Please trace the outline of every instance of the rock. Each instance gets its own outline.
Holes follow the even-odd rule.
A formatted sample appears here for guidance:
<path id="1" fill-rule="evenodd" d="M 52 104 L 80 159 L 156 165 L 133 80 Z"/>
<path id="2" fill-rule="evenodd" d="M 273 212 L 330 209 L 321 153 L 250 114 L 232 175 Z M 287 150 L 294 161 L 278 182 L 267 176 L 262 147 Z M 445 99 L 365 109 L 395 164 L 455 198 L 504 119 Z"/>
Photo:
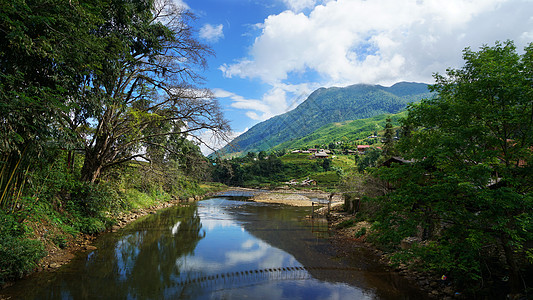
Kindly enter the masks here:
<path id="1" fill-rule="evenodd" d="M 412 244 L 415 243 L 419 243 L 420 241 L 420 239 L 416 237 L 407 237 L 402 240 L 400 244 L 401 249 L 406 250 L 406 249 L 410 249 Z"/>
<path id="2" fill-rule="evenodd" d="M 50 263 L 48 267 L 54 269 L 59 268 L 61 265 L 59 263 L 53 262 L 54 263 Z"/>
<path id="3" fill-rule="evenodd" d="M 418 284 L 421 286 L 428 286 L 429 284 L 428 280 L 427 279 L 423 280 L 425 279 L 418 281 Z"/>
<path id="4" fill-rule="evenodd" d="M 443 292 L 447 294 L 448 295 L 454 295 L 454 291 L 452 287 L 448 286 L 449 287 L 444 288 Z"/>

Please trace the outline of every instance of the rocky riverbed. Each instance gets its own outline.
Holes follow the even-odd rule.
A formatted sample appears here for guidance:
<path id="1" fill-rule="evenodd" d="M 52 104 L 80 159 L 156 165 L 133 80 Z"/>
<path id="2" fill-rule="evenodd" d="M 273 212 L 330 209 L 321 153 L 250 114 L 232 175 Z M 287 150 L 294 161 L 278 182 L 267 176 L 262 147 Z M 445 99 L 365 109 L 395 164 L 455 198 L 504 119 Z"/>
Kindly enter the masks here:
<path id="1" fill-rule="evenodd" d="M 313 203 L 317 203 L 326 204 L 331 197 L 331 203 L 343 203 L 342 195 L 337 193 L 330 193 L 317 190 L 297 190 L 287 189 L 265 190 L 260 190 L 244 188 L 232 188 L 220 194 L 229 194 L 233 193 L 238 194 L 242 193 L 250 196 L 250 200 L 252 201 L 264 203 L 273 203 L 294 206 L 313 206 Z"/>

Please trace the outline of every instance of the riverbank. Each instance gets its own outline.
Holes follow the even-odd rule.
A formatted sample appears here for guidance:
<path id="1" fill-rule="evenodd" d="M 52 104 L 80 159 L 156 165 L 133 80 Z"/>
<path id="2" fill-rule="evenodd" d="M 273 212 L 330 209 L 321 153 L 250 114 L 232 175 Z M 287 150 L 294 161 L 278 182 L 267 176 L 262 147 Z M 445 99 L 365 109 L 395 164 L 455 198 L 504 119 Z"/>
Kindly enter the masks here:
<path id="1" fill-rule="evenodd" d="M 430 298 L 446 300 L 459 299 L 465 299 L 460 293 L 455 291 L 450 282 L 442 279 L 442 276 L 418 271 L 409 268 L 409 266 L 402 264 L 395 268 L 392 265 L 389 254 L 377 249 L 374 245 L 367 240 L 368 233 L 371 233 L 371 223 L 364 221 L 354 222 L 354 215 L 343 211 L 343 207 L 340 205 L 332 208 L 328 217 L 328 221 L 329 228 L 333 235 L 332 239 L 334 244 L 341 252 L 345 252 L 352 247 L 363 246 L 372 249 L 382 264 L 390 268 L 390 272 L 395 272 L 405 278 L 412 284 L 428 294 Z M 316 212 L 325 215 L 328 211 L 320 210 Z"/>
<path id="2" fill-rule="evenodd" d="M 109 228 L 105 231 L 95 235 L 85 234 L 79 234 L 71 240 L 67 242 L 67 246 L 63 248 L 58 247 L 54 244 L 46 243 L 46 249 L 48 253 L 38 264 L 38 268 L 34 271 L 38 272 L 46 270 L 52 271 L 67 263 L 75 257 L 76 253 L 87 251 L 92 251 L 98 249 L 91 244 L 100 234 L 107 232 L 114 232 L 132 222 L 144 216 L 155 213 L 158 210 L 176 205 L 184 205 L 184 203 L 177 200 L 172 200 L 170 201 L 157 204 L 145 208 L 135 209 L 129 212 L 121 212 L 116 218 L 117 223 Z"/>
<path id="3" fill-rule="evenodd" d="M 155 214 L 158 210 L 178 205 L 188 205 L 192 202 L 198 201 L 213 194 L 213 192 L 207 192 L 203 195 L 198 195 L 184 199 L 174 198 L 170 200 L 153 203 L 149 206 L 136 208 L 129 211 L 122 211 L 111 217 L 114 221 L 114 225 L 107 228 L 103 231 L 93 234 L 78 233 L 74 235 L 66 234 L 58 225 L 43 218 L 37 221 L 25 220 L 25 226 L 31 228 L 33 239 L 40 241 L 43 244 L 46 255 L 37 262 L 35 268 L 24 277 L 39 272 L 52 272 L 71 261 L 77 254 L 87 251 L 93 251 L 97 249 L 92 243 L 99 235 L 108 232 L 114 232 L 124 227 L 130 223 L 150 214 Z M 0 290 L 15 284 L 16 281 L 6 281 L 0 286 Z M 62 237 L 59 242 L 52 237 Z"/>

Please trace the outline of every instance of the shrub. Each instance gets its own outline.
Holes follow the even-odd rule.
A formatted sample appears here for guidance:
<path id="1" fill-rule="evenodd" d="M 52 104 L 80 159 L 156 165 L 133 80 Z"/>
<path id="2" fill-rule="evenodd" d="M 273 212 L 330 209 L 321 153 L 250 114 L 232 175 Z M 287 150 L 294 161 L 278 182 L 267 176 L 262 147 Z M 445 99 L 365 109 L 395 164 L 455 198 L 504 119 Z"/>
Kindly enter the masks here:
<path id="1" fill-rule="evenodd" d="M 50 238 L 51 241 L 57 246 L 62 249 L 66 248 L 67 244 L 67 239 L 64 235 L 58 234 L 53 234 Z"/>
<path id="2" fill-rule="evenodd" d="M 355 238 L 359 238 L 365 235 L 366 233 L 366 229 L 367 231 L 366 227 L 362 227 L 362 228 L 358 230 L 355 234 Z"/>
<path id="3" fill-rule="evenodd" d="M 354 226 L 355 222 L 355 220 L 351 219 L 347 220 L 345 220 L 340 223 L 336 226 L 337 229 L 341 229 L 349 227 Z"/>
<path id="4" fill-rule="evenodd" d="M 80 217 L 74 225 L 80 232 L 88 234 L 95 234 L 106 230 L 106 220 L 102 220 L 94 218 L 88 217 Z"/>
<path id="5" fill-rule="evenodd" d="M 71 200 L 75 206 L 77 211 L 81 212 L 83 216 L 94 217 L 98 217 L 103 211 L 115 209 L 116 203 L 114 195 L 108 187 L 104 184 L 95 185 L 90 183 L 78 182 L 78 185 L 71 191 Z"/>
<path id="6" fill-rule="evenodd" d="M 34 269 L 37 265 L 37 261 L 46 255 L 44 247 L 40 241 L 2 235 L 0 238 L 0 283 L 13 279 L 20 278 Z"/>

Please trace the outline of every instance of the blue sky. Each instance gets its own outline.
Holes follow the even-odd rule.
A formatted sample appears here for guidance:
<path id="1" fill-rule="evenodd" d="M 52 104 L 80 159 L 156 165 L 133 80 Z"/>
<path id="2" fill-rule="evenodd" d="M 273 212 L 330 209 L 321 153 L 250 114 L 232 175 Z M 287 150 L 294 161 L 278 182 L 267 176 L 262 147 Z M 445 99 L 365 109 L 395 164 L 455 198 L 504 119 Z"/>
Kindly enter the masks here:
<path id="1" fill-rule="evenodd" d="M 205 86 L 215 93 L 236 135 L 243 132 L 257 123 L 292 109 L 306 99 L 311 92 L 320 87 L 343 86 L 359 83 L 379 84 L 389 86 L 400 81 L 433 82 L 432 73 L 444 73 L 447 67 L 459 68 L 463 65 L 462 50 L 467 47 L 477 49 L 484 44 L 494 45 L 495 41 L 513 40 L 519 50 L 533 41 L 533 0 L 312 0 L 173 0 L 178 4 L 186 6 L 198 17 L 194 25 L 199 31 L 200 40 L 212 47 L 217 56 L 209 58 L 209 69 L 203 74 L 207 81 Z"/>

